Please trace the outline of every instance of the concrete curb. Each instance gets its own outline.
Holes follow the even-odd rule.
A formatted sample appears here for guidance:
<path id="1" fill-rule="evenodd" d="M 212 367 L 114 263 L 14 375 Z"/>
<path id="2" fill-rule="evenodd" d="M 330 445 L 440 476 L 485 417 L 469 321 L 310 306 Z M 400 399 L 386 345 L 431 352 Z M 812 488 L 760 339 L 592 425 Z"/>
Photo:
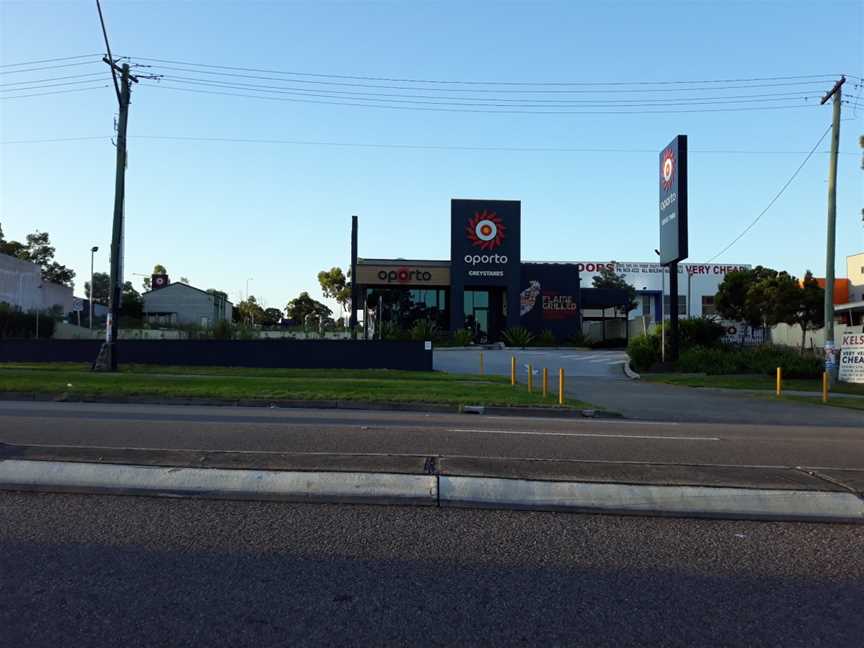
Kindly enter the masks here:
<path id="1" fill-rule="evenodd" d="M 348 503 L 410 504 L 435 505 L 437 496 L 437 478 L 433 475 L 415 475 L 382 473 L 310 472 L 205 468 L 189 468 L 48 461 L 7 460 L 0 462 L 0 488 L 10 490 L 48 491 L 179 497 Z"/>
<path id="2" fill-rule="evenodd" d="M 631 365 L 631 361 L 628 357 L 628 359 L 623 365 L 623 369 L 625 374 L 629 379 L 633 380 L 637 380 L 641 378 L 641 375 L 632 369 Z"/>
<path id="3" fill-rule="evenodd" d="M 172 467 L 21 460 L 0 460 L 0 489 L 11 490 L 305 502 L 408 504 L 448 507 L 496 508 L 620 514 L 822 522 L 864 523 L 864 501 L 850 492 L 685 486 L 527 480 L 443 475 L 345 472 L 317 472 Z"/>

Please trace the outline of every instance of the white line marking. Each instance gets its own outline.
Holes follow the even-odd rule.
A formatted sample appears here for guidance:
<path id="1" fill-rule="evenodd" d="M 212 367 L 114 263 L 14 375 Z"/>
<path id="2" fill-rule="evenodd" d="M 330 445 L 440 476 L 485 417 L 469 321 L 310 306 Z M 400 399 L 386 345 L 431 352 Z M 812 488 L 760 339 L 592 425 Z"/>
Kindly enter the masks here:
<path id="1" fill-rule="evenodd" d="M 447 429 L 447 432 L 462 433 L 470 433 L 535 436 L 587 437 L 596 438 L 618 438 L 627 439 L 696 441 L 721 441 L 716 437 L 699 437 L 677 436 L 645 435 L 605 434 L 596 433 L 564 432 L 544 432 L 509 430 L 494 430 L 454 428 L 452 429 Z"/>
<path id="2" fill-rule="evenodd" d="M 663 421 L 651 421 L 620 419 L 598 419 L 590 418 L 580 419 L 565 420 L 568 425 L 601 425 L 605 424 L 612 425 L 663 426 L 677 427 L 682 424 L 679 422 L 671 421 L 667 422 Z M 532 416 L 527 418 L 533 421 L 541 421 L 561 423 L 565 422 L 560 418 L 536 416 Z M 513 416 L 484 415 L 484 419 L 493 420 L 501 420 L 509 422 L 513 422 Z"/>

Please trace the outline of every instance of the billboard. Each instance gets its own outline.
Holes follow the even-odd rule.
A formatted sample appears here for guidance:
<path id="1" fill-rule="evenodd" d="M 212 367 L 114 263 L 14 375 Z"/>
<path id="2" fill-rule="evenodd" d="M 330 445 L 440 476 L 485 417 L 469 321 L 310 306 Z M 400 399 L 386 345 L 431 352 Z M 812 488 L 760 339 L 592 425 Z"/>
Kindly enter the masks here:
<path id="1" fill-rule="evenodd" d="M 841 341 L 841 350 L 839 362 L 839 374 L 838 379 L 843 382 L 856 383 L 864 383 L 864 333 L 859 333 L 846 331 L 842 334 Z"/>
<path id="2" fill-rule="evenodd" d="M 660 264 L 667 265 L 685 259 L 688 255 L 687 173 L 687 135 L 679 135 L 661 151 L 659 158 L 659 217 L 660 239 Z"/>
<path id="3" fill-rule="evenodd" d="M 559 341 L 568 340 L 581 330 L 579 271 L 574 264 L 558 264 L 524 263 L 521 270 L 520 313 L 520 325 L 538 334 L 545 330 L 551 331 Z"/>

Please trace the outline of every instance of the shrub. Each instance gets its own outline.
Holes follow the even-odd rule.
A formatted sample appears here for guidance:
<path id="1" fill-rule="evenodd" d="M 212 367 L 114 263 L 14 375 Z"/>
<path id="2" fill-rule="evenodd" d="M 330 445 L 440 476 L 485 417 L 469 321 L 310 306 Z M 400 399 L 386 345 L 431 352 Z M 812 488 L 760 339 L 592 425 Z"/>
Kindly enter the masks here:
<path id="1" fill-rule="evenodd" d="M 0 338 L 31 338 L 36 337 L 36 311 L 24 312 L 17 308 L 4 303 L 0 303 Z M 38 337 L 43 339 L 52 337 L 56 326 L 55 315 L 49 311 L 40 311 L 38 321 Z"/>
<path id="2" fill-rule="evenodd" d="M 468 329 L 461 329 L 453 332 L 451 338 L 454 346 L 469 346 L 473 341 L 473 332 Z"/>
<path id="3" fill-rule="evenodd" d="M 651 335 L 640 335 L 632 338 L 627 348 L 627 353 L 634 368 L 638 370 L 647 370 L 660 360 L 659 337 Z"/>
<path id="4" fill-rule="evenodd" d="M 694 347 L 680 352 L 677 370 L 688 373 L 728 374 L 739 373 L 746 373 L 740 354 L 737 350 L 726 347 L 722 348 Z"/>
<path id="5" fill-rule="evenodd" d="M 534 336 L 526 327 L 513 327 L 506 330 L 502 333 L 502 337 L 507 345 L 511 347 L 524 347 L 530 345 L 534 338 Z"/>
<path id="6" fill-rule="evenodd" d="M 679 322 L 679 338 L 680 349 L 684 350 L 695 347 L 716 347 L 722 344 L 722 339 L 725 333 L 725 328 L 718 322 L 712 319 L 704 317 L 698 318 L 684 319 Z M 667 335 L 669 330 L 667 326 Z"/>
<path id="7" fill-rule="evenodd" d="M 767 345 L 751 348 L 742 348 L 727 346 L 721 346 L 713 348 L 695 347 L 681 353 L 678 365 L 679 371 L 712 374 L 733 374 L 738 373 L 751 374 L 774 375 L 777 367 L 782 367 L 784 376 L 791 378 L 818 378 L 822 370 L 822 360 L 814 355 L 800 355 L 793 349 Z"/>
<path id="8" fill-rule="evenodd" d="M 415 322 L 410 331 L 410 336 L 412 340 L 419 341 L 434 341 L 438 336 L 438 328 L 436 323 L 426 319 L 420 319 Z"/>
<path id="9" fill-rule="evenodd" d="M 583 332 L 579 331 L 572 336 L 568 341 L 568 345 L 571 345 L 579 347 L 585 347 L 589 346 L 589 342 L 586 338 Z"/>
<path id="10" fill-rule="evenodd" d="M 231 322 L 221 318 L 215 325 L 212 332 L 213 338 L 223 340 L 229 340 L 234 338 L 234 331 Z"/>
<path id="11" fill-rule="evenodd" d="M 532 343 L 533 345 L 543 347 L 551 347 L 556 345 L 557 341 L 554 335 L 549 329 L 542 331 L 539 335 L 535 337 Z"/>

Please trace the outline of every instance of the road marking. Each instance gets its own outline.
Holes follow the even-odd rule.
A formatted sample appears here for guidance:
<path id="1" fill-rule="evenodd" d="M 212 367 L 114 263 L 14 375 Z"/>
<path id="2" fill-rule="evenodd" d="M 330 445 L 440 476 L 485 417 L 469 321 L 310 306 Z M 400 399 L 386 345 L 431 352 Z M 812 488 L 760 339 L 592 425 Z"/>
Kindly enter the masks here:
<path id="1" fill-rule="evenodd" d="M 605 424 L 614 425 L 660 426 L 665 426 L 676 427 L 681 425 L 681 422 L 671 421 L 661 421 L 622 419 L 603 419 L 589 418 L 579 419 L 566 420 L 567 424 L 586 425 L 601 425 Z M 538 421 L 562 423 L 562 419 L 560 418 L 537 416 L 531 416 L 529 420 Z M 491 420 L 500 420 L 512 422 L 514 417 L 508 416 L 484 415 L 484 419 Z"/>
<path id="2" fill-rule="evenodd" d="M 462 428 L 446 429 L 447 432 L 464 433 L 496 434 L 505 435 L 546 436 L 606 438 L 636 439 L 649 440 L 707 441 L 720 441 L 719 437 L 702 437 L 646 435 L 610 434 L 571 432 L 540 432 L 534 431 L 500 430 L 472 429 Z"/>

